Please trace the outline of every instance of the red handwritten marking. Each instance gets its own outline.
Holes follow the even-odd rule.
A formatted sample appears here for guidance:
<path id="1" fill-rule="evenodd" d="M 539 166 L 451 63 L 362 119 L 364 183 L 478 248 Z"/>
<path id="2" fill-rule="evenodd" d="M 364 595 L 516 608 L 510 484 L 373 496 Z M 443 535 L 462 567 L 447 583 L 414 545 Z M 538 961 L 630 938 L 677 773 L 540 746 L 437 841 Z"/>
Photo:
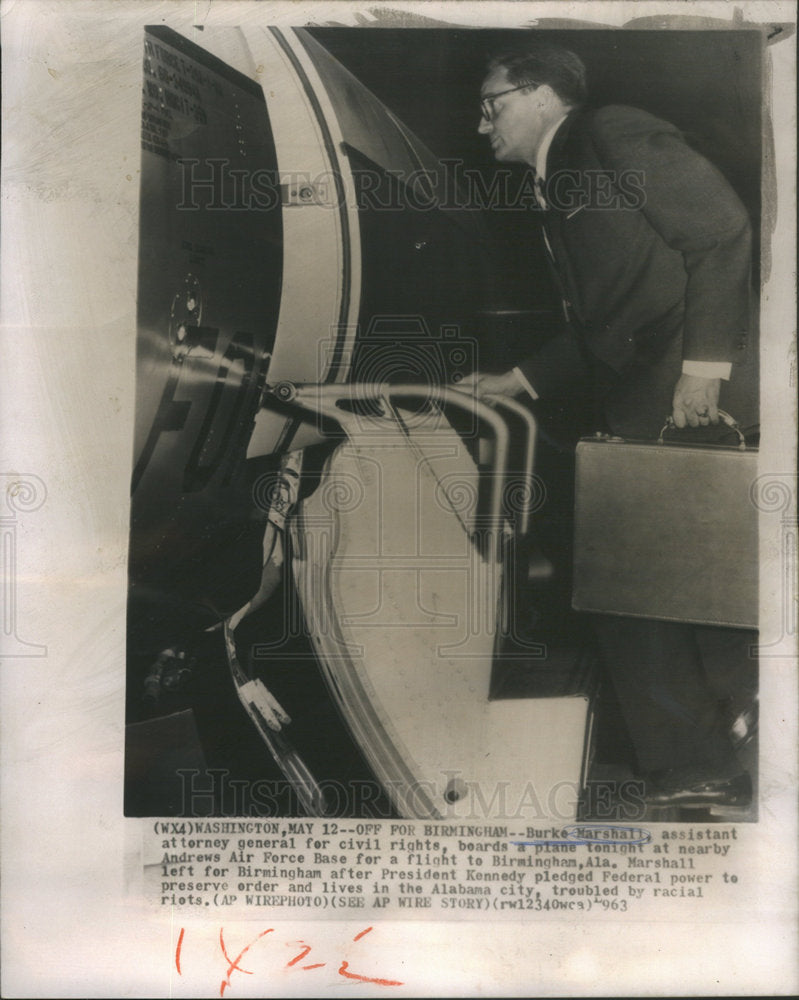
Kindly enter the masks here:
<path id="1" fill-rule="evenodd" d="M 256 942 L 275 930 L 271 928 L 263 931 L 240 951 L 235 959 L 231 959 L 227 951 L 224 939 L 224 929 L 220 927 L 219 941 L 222 952 L 229 964 L 226 977 L 220 984 L 220 997 L 224 997 L 225 991 L 231 984 L 231 975 L 236 971 L 249 975 L 254 973 L 241 967 L 240 963 L 244 956 Z M 402 986 L 404 982 L 374 977 L 368 977 L 348 971 L 349 963 L 344 959 L 339 967 L 338 974 L 352 980 L 384 986 Z M 185 928 L 181 928 L 175 951 L 175 963 L 178 974 L 182 976 L 181 957 Z M 297 941 L 302 947 L 299 953 L 287 963 L 285 967 L 291 967 L 307 956 L 313 948 L 302 941 Z M 328 963 L 314 963 L 300 967 L 305 971 L 324 967 Z M 358 941 L 374 929 L 370 926 L 357 934 L 352 941 Z"/>
<path id="2" fill-rule="evenodd" d="M 349 963 L 343 960 L 338 971 L 340 975 L 350 979 L 368 983 L 372 983 L 383 986 L 397 986 L 404 984 L 400 981 L 395 981 L 377 978 L 371 978 L 348 972 Z"/>
<path id="3" fill-rule="evenodd" d="M 303 941 L 297 943 L 305 946 L 290 962 L 286 963 L 286 967 L 292 966 L 302 959 L 306 957 L 308 953 L 312 950 L 310 946 L 305 944 Z"/>
<path id="4" fill-rule="evenodd" d="M 395 981 L 384 979 L 367 977 L 348 972 L 349 964 L 347 961 L 342 961 L 341 965 L 338 971 L 344 977 L 364 982 L 372 983 L 383 986 L 393 986 L 404 985 L 399 981 Z M 373 930 L 372 925 L 357 934 L 352 941 L 357 941 Z"/>
<path id="5" fill-rule="evenodd" d="M 230 963 L 227 972 L 226 979 L 221 982 L 220 987 L 220 997 L 223 997 L 225 989 L 230 985 L 230 977 L 235 970 L 243 973 L 252 975 L 253 971 L 241 969 L 239 962 L 255 943 L 267 934 L 273 932 L 274 929 L 270 928 L 262 932 L 239 953 L 235 960 L 231 960 L 227 952 L 223 935 L 223 928 L 220 928 L 220 945 L 225 959 Z"/>
<path id="6" fill-rule="evenodd" d="M 175 962 L 178 975 L 182 975 L 180 963 L 181 952 L 183 940 L 185 932 L 185 928 L 181 928 L 176 948 L 175 958 Z"/>

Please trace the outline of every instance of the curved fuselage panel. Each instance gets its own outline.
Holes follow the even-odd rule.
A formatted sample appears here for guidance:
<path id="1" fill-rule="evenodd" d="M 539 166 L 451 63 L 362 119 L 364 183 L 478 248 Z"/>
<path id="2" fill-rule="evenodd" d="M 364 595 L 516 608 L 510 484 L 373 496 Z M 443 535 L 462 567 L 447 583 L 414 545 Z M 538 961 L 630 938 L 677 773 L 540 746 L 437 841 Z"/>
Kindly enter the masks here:
<path id="1" fill-rule="evenodd" d="M 557 760 L 577 778 L 583 739 L 564 738 L 560 755 L 543 755 L 554 741 L 547 708 L 532 702 L 490 702 L 489 693 L 502 581 L 504 458 L 487 477 L 479 469 L 476 424 L 467 445 L 463 428 L 440 410 L 435 393 L 476 367 L 475 330 L 485 288 L 486 248 L 477 216 L 441 202 L 442 172 L 431 153 L 307 32 L 266 28 L 197 33 L 196 44 L 167 29 L 153 28 L 145 36 L 135 455 L 132 486 L 130 644 L 138 657 L 223 619 L 230 662 L 237 662 L 235 630 L 244 617 L 268 600 L 269 552 L 290 553 L 303 615 L 332 703 L 397 813 L 410 816 L 510 815 L 524 797 L 533 760 Z M 267 485 L 288 470 L 281 457 L 324 439 L 332 426 L 348 437 L 327 460 L 317 489 L 307 486 L 287 544 L 284 511 Z M 413 412 L 376 400 L 346 412 L 291 404 L 291 383 L 309 383 L 321 390 L 405 383 L 431 388 Z M 304 693 L 287 690 L 285 704 L 264 736 L 277 765 L 316 802 L 317 780 L 294 743 Z M 477 540 L 478 507 L 465 517 L 457 499 L 464 490 L 477 499 L 486 492 L 494 498 L 489 549 Z M 234 672 L 240 698 L 256 720 L 251 692 L 278 704 L 247 666 Z M 576 733 L 585 718 L 584 701 L 566 705 Z M 329 502 L 349 490 L 361 500 L 346 511 Z M 558 775 L 538 767 L 538 780 L 548 786 Z M 290 390 L 283 397 L 269 390 L 280 383 Z"/>
<path id="2" fill-rule="evenodd" d="M 471 332 L 479 305 L 484 265 L 480 227 L 468 213 L 443 210 L 429 194 L 419 170 L 437 170 L 432 154 L 305 31 L 254 28 L 196 32 L 193 42 L 164 27 L 145 32 L 136 403 L 130 558 L 131 578 L 141 594 L 174 594 L 230 611 L 245 594 L 260 567 L 235 551 L 240 541 L 247 549 L 264 512 L 253 500 L 253 458 L 265 458 L 323 439 L 321 423 L 263 394 L 264 386 L 278 382 L 418 381 L 441 385 L 474 366 Z M 220 566 L 219 548 L 230 554 L 230 573 Z"/>

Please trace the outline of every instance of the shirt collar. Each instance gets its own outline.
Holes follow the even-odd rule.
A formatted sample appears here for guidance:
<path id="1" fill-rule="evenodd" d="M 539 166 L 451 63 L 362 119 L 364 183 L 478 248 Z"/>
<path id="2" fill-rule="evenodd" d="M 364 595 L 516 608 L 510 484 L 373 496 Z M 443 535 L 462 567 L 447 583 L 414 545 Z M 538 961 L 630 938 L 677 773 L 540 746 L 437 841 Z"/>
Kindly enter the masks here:
<path id="1" fill-rule="evenodd" d="M 555 135 L 560 126 L 567 116 L 567 114 L 565 114 L 555 122 L 543 137 L 537 153 L 536 162 L 536 176 L 543 181 L 546 177 L 546 168 L 547 160 L 550 148 Z"/>

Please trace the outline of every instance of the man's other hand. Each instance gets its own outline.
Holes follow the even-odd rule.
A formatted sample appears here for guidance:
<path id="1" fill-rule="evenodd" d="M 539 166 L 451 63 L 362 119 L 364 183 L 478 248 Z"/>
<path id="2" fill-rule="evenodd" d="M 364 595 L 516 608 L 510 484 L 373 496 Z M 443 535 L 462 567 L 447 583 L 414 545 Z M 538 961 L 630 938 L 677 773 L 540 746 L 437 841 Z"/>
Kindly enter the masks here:
<path id="1" fill-rule="evenodd" d="M 676 385 L 672 401 L 673 409 L 672 417 L 677 427 L 682 428 L 687 424 L 693 427 L 719 422 L 718 405 L 721 379 L 710 379 L 693 375 L 682 374 Z"/>
<path id="2" fill-rule="evenodd" d="M 479 374 L 475 372 L 466 376 L 458 383 L 456 387 L 472 393 L 479 398 L 494 395 L 518 396 L 524 392 L 525 388 L 513 370 L 500 374 Z"/>

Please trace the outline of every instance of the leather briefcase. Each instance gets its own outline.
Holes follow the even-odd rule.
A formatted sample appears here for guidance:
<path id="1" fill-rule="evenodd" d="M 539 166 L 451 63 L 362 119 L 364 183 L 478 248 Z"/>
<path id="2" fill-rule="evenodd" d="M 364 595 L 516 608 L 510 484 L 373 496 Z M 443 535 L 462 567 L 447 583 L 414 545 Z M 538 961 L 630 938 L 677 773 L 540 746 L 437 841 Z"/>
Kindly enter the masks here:
<path id="1" fill-rule="evenodd" d="M 577 610 L 704 624 L 756 628 L 758 616 L 758 516 L 749 491 L 757 476 L 757 450 L 748 447 L 730 415 L 721 415 L 738 436 L 738 446 L 684 444 L 673 441 L 637 442 L 601 435 L 578 442 L 576 456 L 575 537 L 573 607 Z"/>

